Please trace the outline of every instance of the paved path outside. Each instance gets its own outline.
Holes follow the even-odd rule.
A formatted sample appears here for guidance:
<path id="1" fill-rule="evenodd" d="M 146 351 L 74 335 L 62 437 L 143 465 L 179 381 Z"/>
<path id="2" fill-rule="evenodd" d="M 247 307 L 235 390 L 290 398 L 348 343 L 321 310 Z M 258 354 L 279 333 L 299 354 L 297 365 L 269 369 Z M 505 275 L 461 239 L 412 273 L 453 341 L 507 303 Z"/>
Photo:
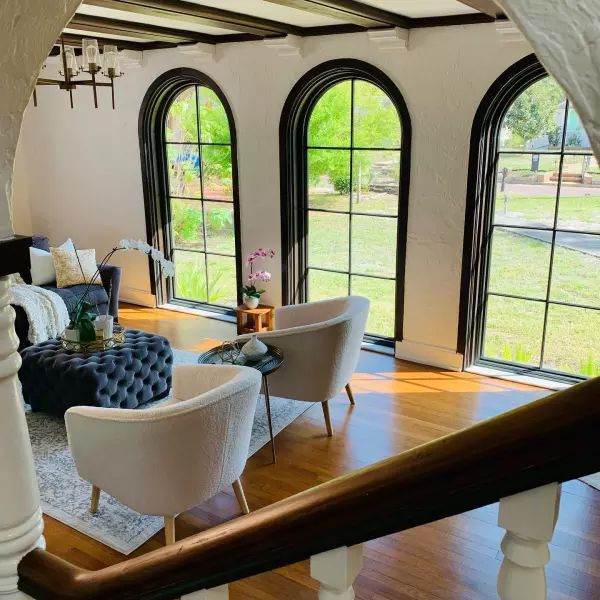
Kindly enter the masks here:
<path id="1" fill-rule="evenodd" d="M 578 251 L 595 256 L 600 257 L 600 235 L 584 235 L 575 233 L 557 232 L 556 244 L 562 247 Z M 544 242 L 551 243 L 552 239 L 552 231 L 524 228 L 517 229 L 506 227 L 501 228 L 514 234 L 524 236 Z M 535 227 L 547 227 L 543 224 L 529 221 L 525 222 L 521 220 L 514 219 L 514 224 L 524 225 L 525 224 Z M 503 225 L 509 225 L 510 218 L 504 216 L 503 221 Z"/>
<path id="2" fill-rule="evenodd" d="M 509 194 L 513 193 L 526 196 L 539 196 L 556 195 L 556 190 L 557 184 L 553 182 L 545 184 L 517 184 L 507 183 L 505 187 L 505 192 Z M 582 197 L 586 196 L 595 197 L 600 197 L 600 186 L 567 185 L 561 184 L 561 197 Z M 498 183 L 497 192 L 500 195 L 500 186 Z"/>

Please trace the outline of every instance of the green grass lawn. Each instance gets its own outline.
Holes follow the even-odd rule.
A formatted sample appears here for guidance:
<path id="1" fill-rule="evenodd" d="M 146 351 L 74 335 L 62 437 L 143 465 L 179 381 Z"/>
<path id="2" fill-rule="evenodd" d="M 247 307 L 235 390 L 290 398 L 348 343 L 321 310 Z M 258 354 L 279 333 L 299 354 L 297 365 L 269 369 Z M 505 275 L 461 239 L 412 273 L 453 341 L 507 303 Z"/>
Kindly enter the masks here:
<path id="1" fill-rule="evenodd" d="M 318 300 L 348 294 L 348 276 L 320 271 L 319 267 L 348 271 L 351 265 L 352 272 L 385 277 L 395 277 L 396 265 L 396 238 L 397 218 L 357 215 L 352 215 L 352 257 L 349 252 L 350 226 L 349 216 L 309 211 L 308 260 L 309 271 L 308 288 L 308 300 Z M 394 337 L 395 295 L 395 281 L 351 275 L 351 293 L 368 297 L 372 303 L 366 330 L 373 334 L 389 337 Z M 353 203 L 353 211 L 377 214 L 397 214 L 397 196 L 392 203 L 390 194 L 363 194 L 360 203 Z M 348 210 L 349 204 L 348 196 L 339 194 L 313 194 L 310 199 L 310 207 L 334 210 Z"/>
<path id="2" fill-rule="evenodd" d="M 348 215 L 309 211 L 308 276 L 309 301 L 346 295 L 348 291 L 348 275 L 319 271 L 319 267 L 348 271 L 349 265 L 348 239 L 352 238 L 352 271 L 371 275 L 394 276 L 396 263 L 396 218 L 353 215 L 351 235 Z M 541 302 L 489 296 L 484 347 L 484 356 L 525 364 L 537 364 L 540 358 L 545 305 Z M 544 367 L 589 376 L 600 375 L 600 312 L 586 309 L 549 305 Z M 489 291 L 545 299 L 551 249 L 549 244 L 497 228 L 493 241 Z M 209 257 L 209 294 L 207 298 L 204 254 L 178 252 L 176 256 L 176 290 L 179 297 L 231 306 L 236 305 L 235 262 L 233 258 Z M 558 246 L 555 250 L 551 294 L 553 300 L 600 307 L 600 257 Z M 380 335 L 394 337 L 395 281 L 351 275 L 352 293 L 367 296 L 372 303 L 366 331 Z M 561 218 L 570 223 L 577 222 L 585 229 L 599 228 L 600 219 L 600 197 L 564 197 L 561 201 Z M 540 220 L 540 214 L 553 215 L 554 201 L 547 198 L 510 195 L 508 209 L 511 214 L 527 220 Z M 353 204 L 353 210 L 368 213 L 390 214 L 396 208 L 387 194 L 364 194 L 360 204 Z M 312 194 L 310 201 L 311 208 L 348 209 L 348 197 L 338 194 Z M 209 251 L 233 252 L 233 231 L 211 235 L 207 243 Z"/>
<path id="3" fill-rule="evenodd" d="M 496 197 L 495 216 L 496 222 L 501 223 L 505 217 L 538 222 L 550 227 L 553 225 L 556 203 L 556 189 L 551 186 L 540 186 L 540 193 L 543 193 L 543 188 L 547 187 L 547 195 L 530 196 L 512 193 L 508 189 L 506 195 L 506 204 L 503 192 L 498 192 Z M 600 231 L 600 187 L 596 196 L 562 196 L 559 205 L 558 224 L 560 228 L 576 229 L 588 231 Z"/>
<path id="4" fill-rule="evenodd" d="M 233 307 L 237 306 L 237 288 L 235 258 L 218 256 L 208 255 L 208 294 L 207 296 L 205 255 L 201 253 L 175 250 L 174 257 L 176 267 L 175 284 L 175 294 L 178 298 Z M 229 242 L 225 240 L 222 244 L 228 246 Z"/>
<path id="5" fill-rule="evenodd" d="M 484 349 L 484 356 L 525 364 L 537 364 L 540 359 L 544 313 L 544 303 L 491 296 L 488 303 Z M 548 323 L 544 362 L 546 368 L 589 376 L 600 375 L 600 311 L 554 305 L 549 306 Z M 545 299 L 550 256 L 550 244 L 499 229 L 494 232 L 489 291 Z M 600 258 L 574 250 L 556 246 L 550 297 L 554 300 L 600 307 Z"/>

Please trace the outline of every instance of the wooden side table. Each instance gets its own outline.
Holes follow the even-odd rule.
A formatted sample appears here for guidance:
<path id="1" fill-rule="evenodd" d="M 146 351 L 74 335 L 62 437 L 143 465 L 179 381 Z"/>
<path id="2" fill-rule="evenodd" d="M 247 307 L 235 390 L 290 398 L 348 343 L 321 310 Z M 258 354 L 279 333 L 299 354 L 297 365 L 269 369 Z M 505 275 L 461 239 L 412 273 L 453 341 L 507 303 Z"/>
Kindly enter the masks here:
<path id="1" fill-rule="evenodd" d="M 237 331 L 238 335 L 248 333 L 258 333 L 264 331 L 269 331 L 273 329 L 273 324 L 274 306 L 260 305 L 254 309 L 248 309 L 245 305 L 241 305 L 236 308 L 237 326 Z"/>

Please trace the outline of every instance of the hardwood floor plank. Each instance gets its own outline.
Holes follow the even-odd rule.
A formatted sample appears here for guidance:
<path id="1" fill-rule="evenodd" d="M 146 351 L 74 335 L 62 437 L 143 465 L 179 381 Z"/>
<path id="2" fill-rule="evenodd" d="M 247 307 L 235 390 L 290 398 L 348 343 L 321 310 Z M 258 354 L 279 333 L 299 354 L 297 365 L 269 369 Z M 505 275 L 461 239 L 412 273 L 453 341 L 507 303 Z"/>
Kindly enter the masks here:
<path id="1" fill-rule="evenodd" d="M 341 475 L 547 395 L 545 390 L 468 373 L 456 373 L 401 361 L 385 355 L 364 351 L 351 384 L 357 404 L 352 408 L 344 390 L 329 403 L 335 437 L 327 438 L 321 407 L 315 404 L 276 437 L 278 462 L 271 465 L 270 449 L 266 445 L 249 460 L 242 481 L 252 511 Z M 489 600 L 496 598 L 496 577 L 502 556 L 498 548 L 504 532 L 497 526 L 497 505 L 492 505 L 365 544 L 365 565 L 355 585 L 358 600 Z M 591 600 L 600 598 L 600 492 L 578 481 L 564 484 L 560 516 L 551 546 L 552 559 L 548 568 L 549 600 Z M 201 352 L 236 334 L 233 324 L 172 311 L 123 306 L 120 321 L 127 326 L 156 332 L 168 337 L 175 348 Z M 231 600 L 316 600 L 316 583 L 310 577 L 306 561 L 231 584 Z M 124 556 L 47 516 L 45 518 L 48 550 L 85 568 L 96 569 L 125 560 Z M 233 490 L 228 490 L 177 518 L 178 539 L 241 515 Z M 164 544 L 162 530 L 132 555 L 137 557 Z"/>

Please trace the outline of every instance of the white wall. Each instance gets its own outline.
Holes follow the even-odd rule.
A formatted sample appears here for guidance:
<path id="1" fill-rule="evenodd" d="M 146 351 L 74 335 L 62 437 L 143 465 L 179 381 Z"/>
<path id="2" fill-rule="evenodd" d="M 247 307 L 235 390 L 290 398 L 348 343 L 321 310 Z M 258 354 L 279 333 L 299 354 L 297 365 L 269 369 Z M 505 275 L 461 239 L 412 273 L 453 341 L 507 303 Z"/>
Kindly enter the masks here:
<path id="1" fill-rule="evenodd" d="M 527 43 L 503 43 L 491 24 L 411 30 L 409 51 L 380 51 L 362 34 L 306 38 L 303 57 L 281 57 L 259 42 L 218 45 L 216 62 L 203 63 L 174 49 L 146 52 L 144 68 L 129 71 L 117 84 L 117 111 L 109 110 L 109 96 L 101 97 L 102 108 L 94 111 L 89 89 L 75 91 L 76 110 L 70 110 L 66 93 L 44 88 L 38 91 L 40 108 L 29 106 L 24 123 L 19 159 L 27 163 L 18 169 L 14 201 L 30 207 L 15 211 L 15 228 L 48 234 L 56 244 L 71 235 L 78 245 L 105 250 L 122 237 L 146 237 L 137 130 L 138 110 L 147 87 L 165 70 L 183 66 L 194 67 L 208 74 L 220 85 L 232 107 L 237 126 L 243 253 L 262 245 L 280 250 L 279 146 L 278 127 L 282 107 L 292 86 L 310 68 L 332 58 L 358 58 L 377 66 L 392 78 L 405 98 L 412 119 L 413 133 L 404 323 L 405 341 L 398 347 L 399 355 L 448 367 L 460 367 L 456 346 L 469 138 L 473 117 L 481 98 L 500 73 L 531 50 Z M 147 300 L 150 287 L 145 257 L 130 254 L 119 259 L 124 266 L 124 298 Z M 281 281 L 277 270 L 266 300 L 279 304 Z"/>
<path id="2" fill-rule="evenodd" d="M 2 33 L 0 37 L 0 75 L 2 83 L 2 91 L 0 95 L 0 239 L 13 235 L 11 205 L 14 160 L 24 109 L 33 89 L 33 85 L 42 62 L 54 43 L 57 35 L 73 14 L 81 0 L 1 0 L 0 5 L 0 22 L 2 26 Z"/>

